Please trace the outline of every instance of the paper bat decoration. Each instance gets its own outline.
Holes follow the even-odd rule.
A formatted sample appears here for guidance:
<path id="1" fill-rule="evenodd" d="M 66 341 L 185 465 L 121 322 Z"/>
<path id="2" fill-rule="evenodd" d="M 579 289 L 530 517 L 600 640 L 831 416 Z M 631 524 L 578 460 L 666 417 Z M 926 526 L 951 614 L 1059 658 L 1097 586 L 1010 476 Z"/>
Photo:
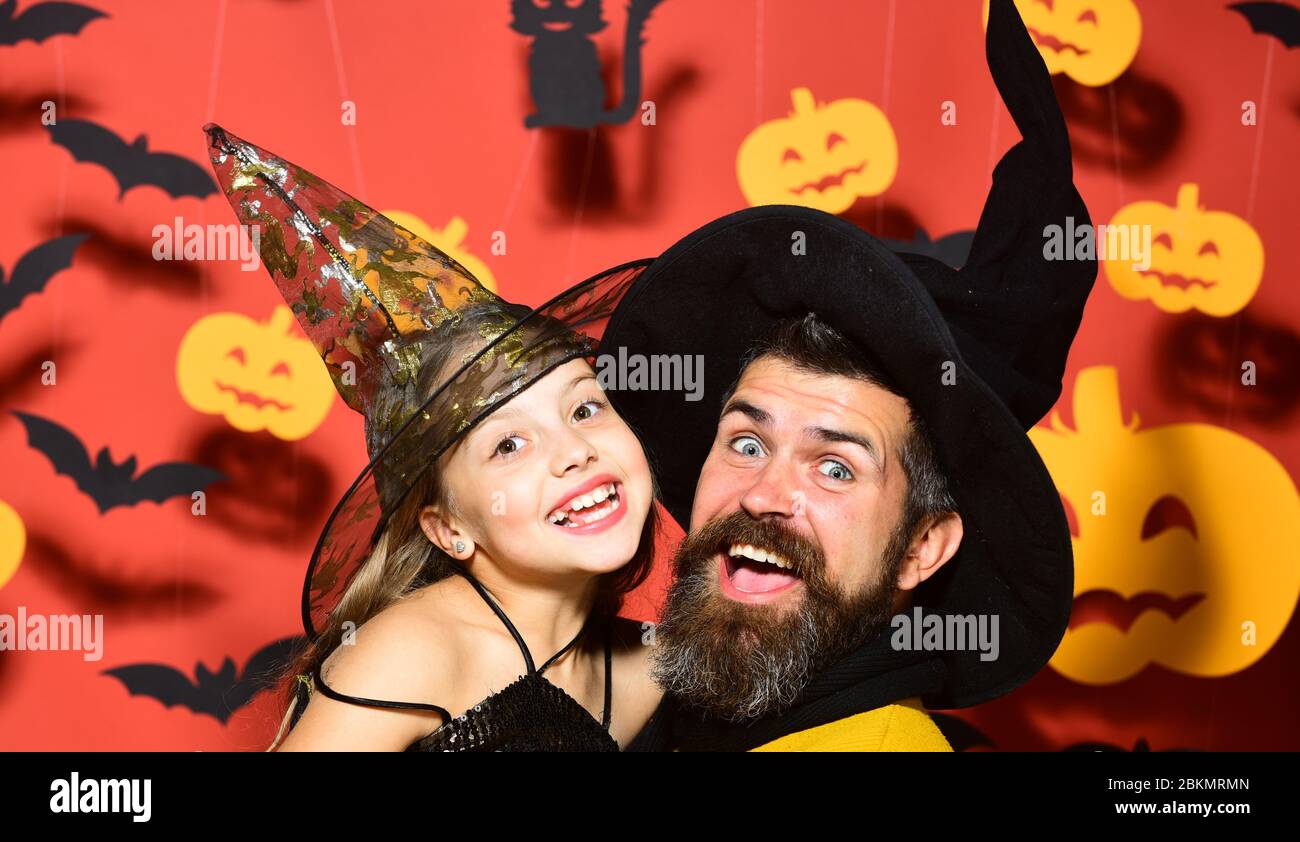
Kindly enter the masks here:
<path id="1" fill-rule="evenodd" d="M 0 266 L 0 322 L 8 314 L 19 307 L 27 296 L 43 291 L 47 283 L 55 274 L 69 267 L 76 250 L 90 234 L 73 234 L 47 241 L 24 254 L 15 265 L 11 277 L 6 279 L 3 266 Z"/>
<path id="2" fill-rule="evenodd" d="M 0 4 L 0 45 L 13 45 L 27 39 L 39 43 L 52 36 L 62 34 L 77 35 L 91 20 L 109 15 L 95 9 L 78 3 L 66 2 L 48 2 L 29 5 L 21 15 L 16 15 L 16 0 L 6 0 Z"/>
<path id="3" fill-rule="evenodd" d="M 147 137 L 142 133 L 129 145 L 114 132 L 91 121 L 75 119 L 63 119 L 54 124 L 46 126 L 54 142 L 70 151 L 76 160 L 98 164 L 106 168 L 116 179 L 120 188 L 119 201 L 130 188 L 145 185 L 158 186 L 173 197 L 190 196 L 201 198 L 219 191 L 209 172 L 193 161 L 175 154 L 147 151 Z"/>
<path id="4" fill-rule="evenodd" d="M 994 742 L 979 729 L 962 719 L 952 715 L 929 711 L 929 715 L 945 738 L 956 752 L 964 751 L 976 746 L 986 746 L 990 748 L 995 748 Z"/>
<path id="5" fill-rule="evenodd" d="M 956 269 L 960 269 L 967 260 L 974 237 L 975 231 L 958 231 L 932 242 L 924 229 L 918 229 L 911 242 L 882 239 L 887 247 L 896 252 L 917 253 L 934 258 Z"/>
<path id="6" fill-rule="evenodd" d="M 197 661 L 194 674 L 197 680 L 169 665 L 156 663 L 131 664 L 102 671 L 122 682 L 131 696 L 141 695 L 153 698 L 169 707 L 181 705 L 198 714 L 207 714 L 226 724 L 234 712 L 247 705 L 257 693 L 272 687 L 277 675 L 300 651 L 307 641 L 302 635 L 277 640 L 254 653 L 241 673 L 237 673 L 234 659 L 226 657 L 217 673 L 211 671 Z"/>
<path id="7" fill-rule="evenodd" d="M 131 506 L 147 499 L 160 503 L 173 497 L 186 496 L 211 484 L 226 479 L 225 474 L 202 465 L 179 462 L 164 463 L 154 466 L 135 478 L 136 458 L 131 456 L 119 464 L 112 461 L 108 447 L 101 448 L 93 465 L 85 447 L 76 435 L 61 425 L 40 417 L 14 410 L 14 414 L 24 423 L 28 436 L 28 444 L 49 458 L 57 473 L 72 477 L 80 490 L 94 500 L 101 514 L 116 506 Z"/>
<path id="8" fill-rule="evenodd" d="M 1243 2 L 1229 5 L 1228 8 L 1238 12 L 1246 18 L 1255 33 L 1270 35 L 1280 40 L 1288 49 L 1296 47 L 1300 42 L 1300 8 L 1281 2 Z"/>

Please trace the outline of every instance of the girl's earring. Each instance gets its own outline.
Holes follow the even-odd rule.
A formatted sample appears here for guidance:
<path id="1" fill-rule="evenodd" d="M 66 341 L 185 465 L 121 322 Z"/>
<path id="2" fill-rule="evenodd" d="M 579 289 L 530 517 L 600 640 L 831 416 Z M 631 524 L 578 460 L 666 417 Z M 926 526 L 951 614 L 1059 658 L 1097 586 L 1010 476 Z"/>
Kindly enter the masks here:
<path id="1" fill-rule="evenodd" d="M 455 543 L 454 548 L 456 553 L 463 553 L 465 549 L 465 542 L 458 540 Z"/>

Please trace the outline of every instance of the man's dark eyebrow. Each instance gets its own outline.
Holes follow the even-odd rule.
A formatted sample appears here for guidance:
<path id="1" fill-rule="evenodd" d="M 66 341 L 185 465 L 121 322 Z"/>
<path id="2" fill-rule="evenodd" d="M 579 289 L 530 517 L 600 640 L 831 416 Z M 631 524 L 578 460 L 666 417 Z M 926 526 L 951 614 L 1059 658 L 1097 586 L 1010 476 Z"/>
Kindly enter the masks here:
<path id="1" fill-rule="evenodd" d="M 772 421 L 770 413 L 746 401 L 733 399 L 724 408 L 719 419 L 733 412 L 738 412 L 745 415 L 757 424 L 768 424 Z"/>
<path id="2" fill-rule="evenodd" d="M 855 444 L 866 450 L 879 471 L 883 472 L 884 468 L 879 452 L 873 443 L 868 439 L 857 434 L 820 427 L 814 427 L 805 429 L 806 433 L 824 442 L 841 442 Z"/>

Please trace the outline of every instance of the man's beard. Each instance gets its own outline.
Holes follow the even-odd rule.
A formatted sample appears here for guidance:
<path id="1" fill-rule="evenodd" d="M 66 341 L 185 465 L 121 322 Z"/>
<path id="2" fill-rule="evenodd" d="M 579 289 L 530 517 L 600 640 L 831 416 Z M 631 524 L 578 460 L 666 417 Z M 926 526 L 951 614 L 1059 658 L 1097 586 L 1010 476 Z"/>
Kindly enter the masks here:
<path id="1" fill-rule="evenodd" d="M 682 701 L 733 723 L 787 709 L 810 679 L 867 640 L 885 631 L 892 617 L 897 572 L 907 549 L 911 531 L 900 524 L 891 536 L 880 560 L 877 579 L 853 595 L 826 578 L 825 556 L 814 542 L 775 521 L 754 519 L 741 510 L 709 522 L 684 539 L 673 560 L 674 577 L 651 655 L 651 674 L 664 690 Z M 719 591 L 719 554 L 735 544 L 748 544 L 775 552 L 787 560 L 803 582 L 804 593 L 795 608 L 740 603 Z"/>

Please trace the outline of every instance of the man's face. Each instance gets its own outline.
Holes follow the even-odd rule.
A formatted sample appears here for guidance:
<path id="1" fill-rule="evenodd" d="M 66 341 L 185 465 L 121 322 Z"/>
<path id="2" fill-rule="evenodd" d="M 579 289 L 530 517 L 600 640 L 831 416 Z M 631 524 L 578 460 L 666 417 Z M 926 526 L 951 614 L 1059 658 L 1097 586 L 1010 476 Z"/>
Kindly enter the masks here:
<path id="1" fill-rule="evenodd" d="M 908 482 L 896 455 L 908 431 L 908 409 L 904 398 L 859 379 L 806 372 L 776 357 L 761 357 L 748 366 L 722 412 L 715 439 L 698 480 L 689 533 L 674 561 L 675 578 L 660 626 L 654 677 L 679 697 L 730 719 L 743 719 L 786 707 L 812 675 L 887 627 L 908 538 L 899 527 Z"/>
<path id="2" fill-rule="evenodd" d="M 825 567 L 813 572 L 848 593 L 855 593 L 879 580 L 881 556 L 901 515 L 908 481 L 895 455 L 908 430 L 907 406 L 904 398 L 858 379 L 804 372 L 777 358 L 762 357 L 748 367 L 722 413 L 717 434 L 698 481 L 691 519 L 692 532 L 709 522 L 740 511 L 754 521 L 769 521 L 790 529 L 821 549 Z M 747 560 L 732 561 L 719 551 L 717 569 L 718 592 L 728 599 L 777 611 L 788 611 L 807 595 L 804 580 L 770 565 Z"/>

